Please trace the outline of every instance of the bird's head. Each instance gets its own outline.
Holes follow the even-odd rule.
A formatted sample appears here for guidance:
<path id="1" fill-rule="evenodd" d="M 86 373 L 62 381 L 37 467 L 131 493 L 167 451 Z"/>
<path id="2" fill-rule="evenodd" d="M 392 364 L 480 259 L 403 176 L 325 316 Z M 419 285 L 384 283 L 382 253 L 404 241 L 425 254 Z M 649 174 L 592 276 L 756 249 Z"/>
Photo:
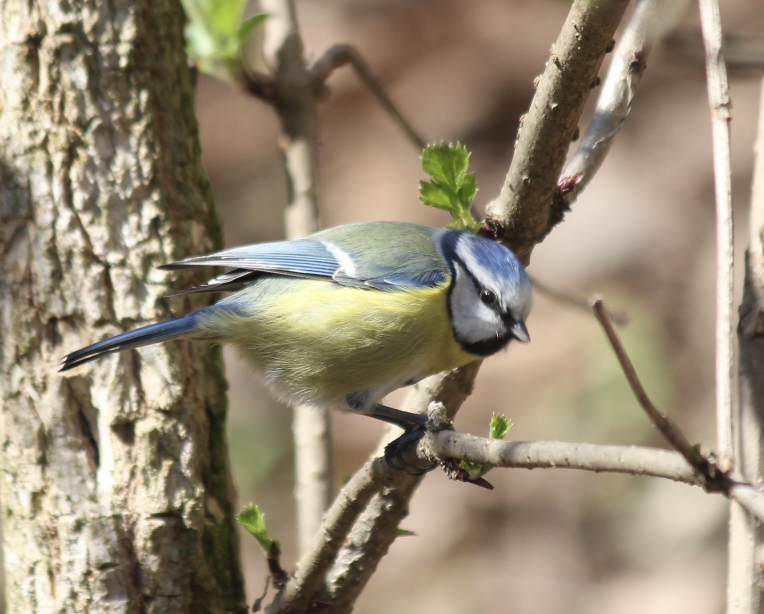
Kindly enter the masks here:
<path id="1" fill-rule="evenodd" d="M 488 356 L 502 349 L 514 338 L 524 343 L 531 341 L 524 322 L 532 305 L 531 284 L 522 264 L 513 252 L 498 242 L 461 231 L 444 231 L 440 238 L 440 245 L 443 256 L 450 266 L 453 278 L 448 297 L 449 310 L 455 337 L 466 351 L 481 356 Z"/>

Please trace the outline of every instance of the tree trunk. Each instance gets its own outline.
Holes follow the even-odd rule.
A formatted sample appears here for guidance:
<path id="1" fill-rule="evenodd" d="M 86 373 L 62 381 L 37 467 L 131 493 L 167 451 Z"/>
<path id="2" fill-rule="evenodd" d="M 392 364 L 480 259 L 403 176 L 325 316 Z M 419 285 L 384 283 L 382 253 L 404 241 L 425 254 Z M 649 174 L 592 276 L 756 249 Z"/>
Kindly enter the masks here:
<path id="1" fill-rule="evenodd" d="M 64 375 L 56 372 L 62 355 L 110 335 L 201 306 L 197 298 L 163 298 L 172 289 L 157 264 L 220 247 L 220 231 L 207 179 L 201 166 L 191 81 L 183 50 L 183 14 L 177 0 L 0 0 L 0 365 L 2 480 L 0 494 L 4 524 L 7 604 L 10 612 L 239 612 L 244 600 L 232 506 L 228 496 L 224 425 L 226 398 L 220 351 L 182 341 L 106 357 Z"/>

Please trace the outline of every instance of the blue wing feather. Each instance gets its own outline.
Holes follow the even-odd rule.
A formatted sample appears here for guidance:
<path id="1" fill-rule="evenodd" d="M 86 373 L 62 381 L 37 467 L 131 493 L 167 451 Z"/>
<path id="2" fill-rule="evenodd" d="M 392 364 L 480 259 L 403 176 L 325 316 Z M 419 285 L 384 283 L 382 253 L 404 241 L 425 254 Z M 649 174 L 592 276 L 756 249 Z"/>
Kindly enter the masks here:
<path id="1" fill-rule="evenodd" d="M 161 267 L 167 270 L 202 266 L 223 266 L 234 268 L 202 285 L 181 293 L 235 290 L 257 278 L 260 273 L 332 280 L 337 284 L 381 290 L 411 287 L 431 287 L 445 283 L 449 277 L 449 271 L 433 244 L 431 229 L 411 224 L 391 222 L 373 222 L 343 226 L 323 231 L 304 239 L 247 245 L 203 256 L 187 258 Z"/>

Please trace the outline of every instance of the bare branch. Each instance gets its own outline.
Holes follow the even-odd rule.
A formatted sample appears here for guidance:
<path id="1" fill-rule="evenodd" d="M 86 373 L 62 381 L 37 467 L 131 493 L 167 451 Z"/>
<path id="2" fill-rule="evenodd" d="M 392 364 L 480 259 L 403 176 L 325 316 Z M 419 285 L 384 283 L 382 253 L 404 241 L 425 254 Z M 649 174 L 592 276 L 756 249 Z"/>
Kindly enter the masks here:
<path id="1" fill-rule="evenodd" d="M 577 308 L 581 310 L 585 310 L 587 314 L 591 313 L 590 301 L 558 290 L 540 281 L 536 277 L 529 274 L 529 277 L 535 289 L 546 295 L 557 302 Z M 624 311 L 616 311 L 608 310 L 608 314 L 611 320 L 620 326 L 624 326 L 629 323 L 629 315 Z"/>
<path id="2" fill-rule="evenodd" d="M 419 445 L 418 455 L 427 458 L 445 458 L 503 467 L 528 468 L 565 468 L 601 472 L 610 472 L 659 477 L 706 488 L 707 478 L 692 467 L 682 455 L 671 451 L 635 446 L 615 446 L 579 443 L 557 442 L 515 442 L 490 439 L 449 431 L 428 434 Z M 748 482 L 730 482 L 727 488 L 716 491 L 741 505 L 760 521 L 764 521 L 764 494 Z"/>
<path id="3" fill-rule="evenodd" d="M 560 188 L 559 199 L 554 208 L 564 210 L 575 200 L 579 192 L 585 188 L 598 170 L 608 153 L 615 137 L 629 113 L 637 84 L 645 70 L 647 57 L 653 44 L 676 20 L 687 6 L 687 0 L 639 0 L 630 19 L 615 48 L 596 105 L 592 119 L 575 154 L 565 167 L 558 182 Z"/>
<path id="4" fill-rule="evenodd" d="M 310 76 L 314 87 L 317 91 L 324 86 L 325 82 L 333 71 L 349 63 L 358 76 L 376 98 L 383 108 L 401 128 L 412 143 L 420 150 L 424 149 L 427 143 L 406 119 L 396 106 L 357 49 L 350 45 L 344 44 L 338 44 L 331 47 L 310 69 Z"/>
<path id="5" fill-rule="evenodd" d="M 762 81 L 759 116 L 750 210 L 749 246 L 747 255 L 743 298 L 740 308 L 740 320 L 738 331 L 740 350 L 739 414 L 736 423 L 735 443 L 736 473 L 752 484 L 761 484 L 764 477 L 762 466 L 764 447 L 764 337 L 764 242 L 761 237 L 764 226 L 764 81 Z M 756 546 L 761 542 L 762 527 L 743 507 L 731 505 L 729 531 L 728 614 L 745 614 L 761 611 L 764 571 L 757 559 Z"/>
<path id="6" fill-rule="evenodd" d="M 552 207 L 559 190 L 557 182 L 564 165 L 569 144 L 574 137 L 584 104 L 591 90 L 597 83 L 597 74 L 606 52 L 612 50 L 613 36 L 628 3 L 624 0 L 580 0 L 574 3 L 541 77 L 529 111 L 522 120 L 512 161 L 501 194 L 487 208 L 486 226 L 500 240 L 508 244 L 527 265 L 532 250 L 562 218 L 563 212 Z"/>
<path id="7" fill-rule="evenodd" d="M 722 53 L 722 31 L 717 0 L 699 0 L 702 32 L 705 50 L 708 97 L 711 111 L 717 228 L 716 349 L 716 391 L 717 451 L 723 470 L 729 470 L 734 467 L 733 433 L 734 333 L 732 320 L 733 308 L 733 228 L 731 194 L 730 132 L 731 106 L 726 70 Z"/>
<path id="8" fill-rule="evenodd" d="M 635 369 L 616 332 L 605 310 L 602 299 L 596 299 L 593 303 L 592 307 L 610 342 L 634 395 L 653 423 L 672 447 L 682 455 L 702 479 L 702 485 L 708 492 L 727 492 L 730 486 L 729 478 L 716 464 L 710 461 L 702 455 L 697 447 L 692 445 L 675 424 L 663 413 L 656 408 L 649 398 L 640 381 Z"/>
<path id="9" fill-rule="evenodd" d="M 271 605 L 266 610 L 269 614 L 305 612 L 316 598 L 316 592 L 334 558 L 345 539 L 355 520 L 373 496 L 386 486 L 406 479 L 408 474 L 390 469 L 382 458 L 375 458 L 364 465 L 343 488 L 326 514 L 320 530 L 314 536 L 307 550 L 301 558 L 293 575 Z"/>
<path id="10" fill-rule="evenodd" d="M 634 446 L 600 445 L 596 444 L 540 441 L 532 442 L 519 442 L 491 439 L 449 431 L 441 431 L 425 437 L 419 445 L 424 447 L 423 455 L 431 454 L 436 457 L 509 468 L 565 468 L 601 472 L 610 472 L 654 476 L 694 485 L 699 485 L 693 469 L 677 452 Z"/>

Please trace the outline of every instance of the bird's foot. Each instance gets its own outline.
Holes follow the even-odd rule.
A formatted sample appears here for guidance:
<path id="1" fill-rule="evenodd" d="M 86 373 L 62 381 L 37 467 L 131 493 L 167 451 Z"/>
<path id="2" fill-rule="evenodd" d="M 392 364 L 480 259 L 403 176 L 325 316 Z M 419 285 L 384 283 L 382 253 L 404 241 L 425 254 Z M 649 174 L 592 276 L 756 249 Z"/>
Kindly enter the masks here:
<path id="1" fill-rule="evenodd" d="M 384 452 L 384 458 L 388 466 L 395 470 L 399 470 L 410 469 L 416 467 L 416 471 L 409 471 L 410 475 L 418 476 L 422 475 L 436 468 L 439 465 L 436 463 L 424 468 L 413 465 L 405 460 L 404 455 L 414 446 L 416 446 L 421 439 L 427 432 L 427 425 L 419 425 L 421 426 L 411 427 L 402 435 L 387 445 Z"/>

